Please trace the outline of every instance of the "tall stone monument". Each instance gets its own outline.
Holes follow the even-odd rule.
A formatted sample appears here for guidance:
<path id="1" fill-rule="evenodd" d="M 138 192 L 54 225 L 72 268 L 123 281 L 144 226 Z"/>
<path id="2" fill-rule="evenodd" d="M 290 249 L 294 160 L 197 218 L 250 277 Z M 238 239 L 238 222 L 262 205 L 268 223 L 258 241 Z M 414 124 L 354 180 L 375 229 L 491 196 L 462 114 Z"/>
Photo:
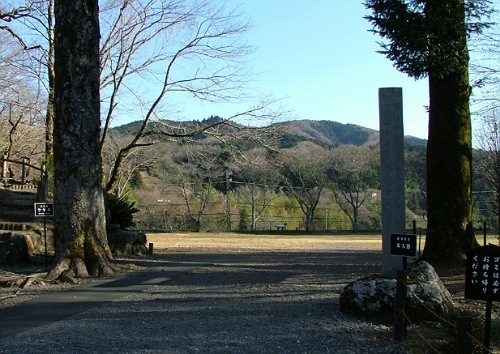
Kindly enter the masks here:
<path id="1" fill-rule="evenodd" d="M 396 233 L 404 233 L 406 221 L 405 218 L 405 191 L 404 168 L 404 144 L 403 111 L 402 88 L 379 88 L 379 95 L 380 142 L 381 166 L 381 186 L 382 208 L 382 250 L 383 254 L 382 275 L 388 277 L 395 278 L 398 270 L 403 270 L 403 258 L 398 256 L 391 256 L 391 234 Z"/>

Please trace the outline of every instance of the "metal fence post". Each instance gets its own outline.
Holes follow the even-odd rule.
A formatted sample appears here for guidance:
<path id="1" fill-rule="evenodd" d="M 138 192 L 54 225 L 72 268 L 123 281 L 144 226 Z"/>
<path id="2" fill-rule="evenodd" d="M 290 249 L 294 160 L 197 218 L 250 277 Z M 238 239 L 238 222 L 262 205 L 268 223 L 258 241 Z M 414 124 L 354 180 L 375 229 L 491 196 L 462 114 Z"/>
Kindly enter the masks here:
<path id="1" fill-rule="evenodd" d="M 472 340 L 470 334 L 472 329 L 471 320 L 471 316 L 459 316 L 456 318 L 457 326 L 457 354 L 472 354 L 473 347 L 472 346 Z"/>
<path id="2" fill-rule="evenodd" d="M 397 278 L 395 295 L 394 300 L 394 315 L 395 319 L 394 330 L 394 339 L 398 341 L 403 340 L 406 336 L 406 312 L 405 314 L 406 304 L 407 291 L 406 282 L 406 271 L 397 271 Z"/>

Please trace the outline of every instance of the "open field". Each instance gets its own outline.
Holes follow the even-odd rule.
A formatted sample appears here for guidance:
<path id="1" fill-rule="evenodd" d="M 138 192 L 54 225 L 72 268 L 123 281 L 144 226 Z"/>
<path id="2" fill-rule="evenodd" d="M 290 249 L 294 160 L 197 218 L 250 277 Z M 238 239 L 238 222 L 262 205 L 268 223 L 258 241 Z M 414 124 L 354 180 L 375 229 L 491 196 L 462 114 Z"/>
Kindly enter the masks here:
<path id="1" fill-rule="evenodd" d="M 184 250 L 203 249 L 208 252 L 213 252 L 217 253 L 230 251 L 231 252 L 272 251 L 280 250 L 295 251 L 352 251 L 356 250 L 371 251 L 382 251 L 382 236 L 374 234 L 311 235 L 305 234 L 300 235 L 294 234 L 278 234 L 258 235 L 225 232 L 221 233 L 153 233 L 147 234 L 148 243 L 153 243 L 154 249 L 159 250 L 180 251 Z M 490 235 L 487 239 L 488 243 L 498 244 L 496 236 Z M 482 245 L 484 236 L 477 235 L 478 242 Z M 421 244 L 422 250 L 425 243 L 425 237 L 422 237 Z"/>
<path id="2" fill-rule="evenodd" d="M 161 233 L 159 234 L 147 234 L 148 243 L 153 243 L 154 249 L 159 251 L 164 250 L 169 252 L 180 251 L 200 251 L 211 253 L 256 252 L 269 252 L 276 251 L 299 252 L 307 251 L 322 252 L 349 251 L 359 250 L 382 251 L 382 243 L 381 236 L 369 235 L 338 236 L 324 235 L 255 235 L 231 233 Z"/>

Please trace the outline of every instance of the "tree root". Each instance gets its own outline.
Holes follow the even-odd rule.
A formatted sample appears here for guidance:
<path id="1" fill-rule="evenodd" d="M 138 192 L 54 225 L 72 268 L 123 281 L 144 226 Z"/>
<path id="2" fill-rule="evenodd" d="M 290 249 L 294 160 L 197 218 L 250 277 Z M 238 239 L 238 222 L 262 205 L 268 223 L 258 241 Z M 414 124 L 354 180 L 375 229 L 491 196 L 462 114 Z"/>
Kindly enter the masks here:
<path id="1" fill-rule="evenodd" d="M 77 283 L 79 278 L 98 277 L 111 277 L 115 276 L 117 272 L 123 270 L 122 267 L 115 262 L 107 261 L 102 257 L 95 257 L 92 264 L 88 265 L 81 259 L 77 258 L 73 259 L 66 259 L 68 258 L 59 259 L 47 275 L 46 280 L 51 281 L 55 281 L 57 280 L 62 282 Z"/>
<path id="2" fill-rule="evenodd" d="M 35 276 L 26 276 L 12 273 L 7 276 L 0 277 L 0 287 L 6 288 L 11 287 L 17 287 L 22 289 L 26 289 L 33 285 L 40 285 L 44 286 L 46 283 L 37 277 Z"/>
<path id="3" fill-rule="evenodd" d="M 22 291 L 20 290 L 19 290 L 13 294 L 9 295 L 7 295 L 0 297 L 0 301 L 10 298 L 14 298 L 18 296 L 17 295 Z"/>
<path id="4" fill-rule="evenodd" d="M 67 263 L 62 261 L 58 261 L 55 266 L 51 269 L 47 275 L 46 279 L 49 281 L 55 281 L 59 279 L 62 275 L 70 269 Z"/>

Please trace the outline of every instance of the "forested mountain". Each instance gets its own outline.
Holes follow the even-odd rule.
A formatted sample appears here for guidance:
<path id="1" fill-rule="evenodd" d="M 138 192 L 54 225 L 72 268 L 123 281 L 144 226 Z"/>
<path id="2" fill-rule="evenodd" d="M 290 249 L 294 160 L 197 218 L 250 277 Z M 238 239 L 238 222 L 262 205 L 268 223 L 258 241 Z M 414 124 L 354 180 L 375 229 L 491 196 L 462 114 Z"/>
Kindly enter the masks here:
<path id="1" fill-rule="evenodd" d="M 311 120 L 296 120 L 284 122 L 276 123 L 274 125 L 280 127 L 283 134 L 281 141 L 281 145 L 286 148 L 293 146 L 296 142 L 301 141 L 309 140 L 325 146 L 334 146 L 346 144 L 359 146 L 368 145 L 373 145 L 379 143 L 379 132 L 375 130 L 367 128 L 354 124 L 343 124 L 338 122 L 323 120 L 319 121 Z M 169 126 L 174 126 L 180 129 L 187 129 L 191 127 L 198 126 L 202 127 L 213 123 L 219 117 L 212 117 L 201 121 L 167 122 Z M 133 122 L 128 124 L 114 128 L 114 130 L 120 133 L 132 133 L 138 130 L 142 122 Z M 426 146 L 426 140 L 411 136 L 405 136 L 405 140 L 407 144 L 411 145 Z M 149 130 L 155 129 L 158 123 L 152 122 Z"/>
<path id="2" fill-rule="evenodd" d="M 236 124 L 216 116 L 200 121 L 152 121 L 142 136 L 141 147 L 125 161 L 117 188 L 118 195 L 134 195 L 140 210 L 135 222 L 142 229 L 170 229 L 209 230 L 232 229 L 257 231 L 273 229 L 278 225 L 287 225 L 289 229 L 322 230 L 364 229 L 371 230 L 380 228 L 379 132 L 357 125 L 326 121 L 300 120 L 275 123 L 268 127 L 252 128 Z M 408 214 L 411 219 L 423 220 L 425 201 L 421 192 L 425 184 L 425 140 L 407 136 L 408 180 Z M 142 122 L 134 122 L 111 129 L 111 142 L 123 146 L 140 130 Z M 111 166 L 115 161 L 105 159 L 105 165 Z"/>
<path id="3" fill-rule="evenodd" d="M 327 121 L 300 120 L 284 123 L 283 124 L 290 128 L 290 133 L 304 137 L 309 140 L 315 141 L 321 144 L 332 145 L 350 144 L 359 146 L 367 144 L 369 145 L 378 143 L 379 135 L 377 131 L 376 131 L 353 124 L 344 124 L 332 121 Z"/>

